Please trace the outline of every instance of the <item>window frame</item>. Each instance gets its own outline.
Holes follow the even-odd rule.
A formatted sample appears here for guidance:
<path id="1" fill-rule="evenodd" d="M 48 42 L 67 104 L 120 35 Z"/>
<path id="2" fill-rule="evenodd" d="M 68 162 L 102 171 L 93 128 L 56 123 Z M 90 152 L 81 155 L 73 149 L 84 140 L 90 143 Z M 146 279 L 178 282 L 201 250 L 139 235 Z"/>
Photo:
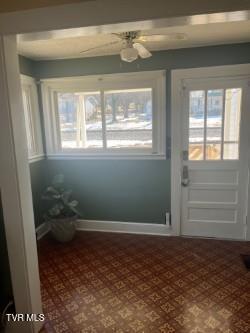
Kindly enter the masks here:
<path id="1" fill-rule="evenodd" d="M 119 73 L 103 75 L 97 75 L 63 78 L 42 79 L 41 83 L 44 121 L 46 144 L 47 157 L 51 159 L 56 159 L 75 158 L 79 159 L 84 158 L 94 158 L 134 159 L 166 159 L 166 71 L 160 70 L 158 71 L 153 71 L 129 73 Z M 152 103 L 153 107 L 152 124 L 152 149 L 142 148 L 109 148 L 105 147 L 99 148 L 87 148 L 89 149 L 80 148 L 66 149 L 61 147 L 60 140 L 60 128 L 56 93 L 85 92 L 99 91 L 101 95 L 101 106 L 104 114 L 104 92 L 109 90 L 130 89 L 138 89 L 141 88 L 152 88 Z M 103 130 L 107 129 L 103 120 Z"/>
<path id="2" fill-rule="evenodd" d="M 32 133 L 31 132 L 32 142 L 34 149 L 32 153 L 28 149 L 28 153 L 29 163 L 33 162 L 38 161 L 44 158 L 44 154 L 42 134 L 41 124 L 40 111 L 38 99 L 38 94 L 36 81 L 33 77 L 21 74 L 21 85 L 22 95 L 25 90 L 28 94 L 30 106 L 27 110 L 29 113 L 27 116 L 31 123 Z M 25 128 L 27 133 L 27 127 L 25 123 Z M 25 107 L 23 110 L 25 111 Z M 26 114 L 25 117 L 26 120 Z"/>

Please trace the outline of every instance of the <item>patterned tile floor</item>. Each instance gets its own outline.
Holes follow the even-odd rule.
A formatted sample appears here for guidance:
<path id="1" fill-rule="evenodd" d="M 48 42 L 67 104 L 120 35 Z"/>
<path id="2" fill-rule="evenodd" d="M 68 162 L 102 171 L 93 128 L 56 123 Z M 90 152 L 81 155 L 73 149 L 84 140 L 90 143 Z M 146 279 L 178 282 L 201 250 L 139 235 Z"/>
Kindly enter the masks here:
<path id="1" fill-rule="evenodd" d="M 206 240 L 171 237 L 164 237 L 88 232 L 79 232 L 73 242 L 63 245 L 55 242 L 48 237 L 38 243 L 43 305 L 46 321 L 43 332 L 112 333 L 133 332 L 156 333 L 215 333 L 250 332 L 250 272 L 245 269 L 240 257 L 240 253 L 250 253 L 250 243 L 212 240 Z"/>

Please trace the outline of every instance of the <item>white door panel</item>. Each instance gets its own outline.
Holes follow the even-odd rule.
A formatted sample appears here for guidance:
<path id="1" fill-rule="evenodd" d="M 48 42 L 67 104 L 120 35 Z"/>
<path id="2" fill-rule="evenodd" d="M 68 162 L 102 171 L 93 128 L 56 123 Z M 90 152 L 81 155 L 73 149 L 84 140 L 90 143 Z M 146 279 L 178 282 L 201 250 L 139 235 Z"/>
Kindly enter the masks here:
<path id="1" fill-rule="evenodd" d="M 201 203 L 207 203 L 209 204 L 218 202 L 220 203 L 224 203 L 235 204 L 237 200 L 237 190 L 235 189 L 230 189 L 200 188 L 195 188 L 195 187 L 189 189 L 189 197 L 188 199 L 190 204 Z"/>
<path id="2" fill-rule="evenodd" d="M 182 146 L 183 150 L 182 193 L 181 228 L 181 233 L 185 235 L 239 239 L 244 239 L 246 212 L 246 198 L 248 177 L 247 156 L 247 149 L 246 102 L 245 95 L 249 89 L 246 80 L 232 79 L 228 78 L 227 80 L 218 79 L 198 80 L 185 80 L 184 85 L 182 118 L 183 128 Z"/>

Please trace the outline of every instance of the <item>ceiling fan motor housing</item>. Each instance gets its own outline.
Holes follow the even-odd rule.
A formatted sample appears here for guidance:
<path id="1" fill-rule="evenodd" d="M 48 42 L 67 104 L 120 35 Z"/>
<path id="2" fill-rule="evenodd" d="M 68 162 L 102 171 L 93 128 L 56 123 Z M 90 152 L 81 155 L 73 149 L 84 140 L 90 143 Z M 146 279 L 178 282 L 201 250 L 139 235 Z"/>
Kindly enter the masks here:
<path id="1" fill-rule="evenodd" d="M 135 48 L 131 47 L 127 47 L 123 49 L 122 49 L 120 53 L 120 56 L 123 61 L 128 62 L 132 62 L 138 58 L 138 52 Z"/>

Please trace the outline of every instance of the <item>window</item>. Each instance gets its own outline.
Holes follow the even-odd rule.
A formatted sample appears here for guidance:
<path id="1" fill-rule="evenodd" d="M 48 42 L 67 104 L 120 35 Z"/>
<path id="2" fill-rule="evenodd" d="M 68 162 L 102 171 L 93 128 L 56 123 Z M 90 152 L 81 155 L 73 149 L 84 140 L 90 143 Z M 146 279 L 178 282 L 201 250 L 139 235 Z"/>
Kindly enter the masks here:
<path id="1" fill-rule="evenodd" d="M 107 147 L 112 148 L 121 148 L 125 147 L 136 148 L 138 147 L 152 149 L 152 88 L 145 88 L 143 89 L 130 89 L 106 91 L 104 96 L 105 100 L 105 111 L 106 129 Z"/>
<path id="2" fill-rule="evenodd" d="M 189 160 L 234 160 L 239 158 L 239 136 L 241 109 L 241 102 L 242 88 L 231 88 L 229 89 L 222 89 L 200 90 L 190 91 L 189 98 Z"/>
<path id="3" fill-rule="evenodd" d="M 90 92 L 88 93 L 58 93 L 57 96 L 58 109 L 61 144 L 62 149 L 69 148 L 69 149 L 80 148 L 100 148 L 103 146 L 102 137 L 102 119 L 100 103 L 100 92 Z"/>
<path id="4" fill-rule="evenodd" d="M 39 110 L 38 102 L 37 89 L 36 84 L 34 79 L 30 77 L 22 75 L 21 78 L 21 82 L 23 102 L 25 123 L 27 140 L 28 152 L 29 160 L 35 160 L 40 159 L 43 155 L 43 151 L 41 130 Z"/>
<path id="5" fill-rule="evenodd" d="M 165 73 L 160 71 L 120 74 L 63 79 L 56 79 L 44 80 L 42 83 L 46 138 L 47 149 L 49 157 L 62 156 L 145 156 L 165 157 L 165 115 L 166 111 L 165 102 Z"/>

